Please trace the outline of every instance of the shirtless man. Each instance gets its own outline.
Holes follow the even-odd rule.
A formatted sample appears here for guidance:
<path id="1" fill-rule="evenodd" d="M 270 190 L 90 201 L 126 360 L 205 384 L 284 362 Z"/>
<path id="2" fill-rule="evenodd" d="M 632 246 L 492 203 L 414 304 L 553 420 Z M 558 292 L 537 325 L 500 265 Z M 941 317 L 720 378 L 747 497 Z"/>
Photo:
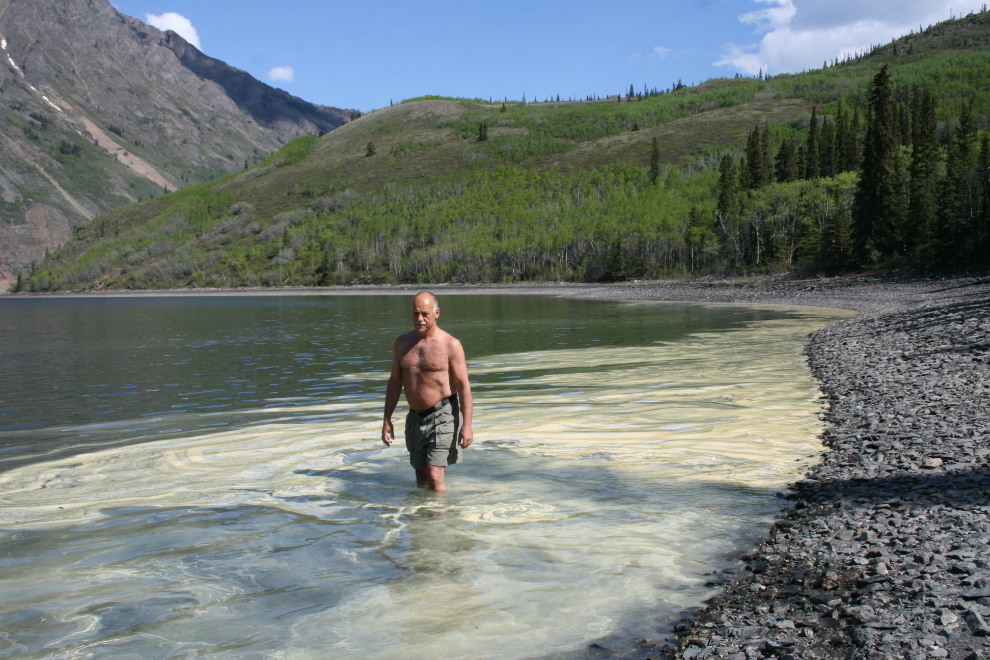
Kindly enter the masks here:
<path id="1" fill-rule="evenodd" d="M 445 467 L 458 461 L 462 449 L 467 448 L 473 442 L 472 422 L 473 402 L 468 376 L 464 351 L 459 341 L 436 325 L 440 312 L 435 296 L 427 291 L 415 295 L 413 303 L 413 321 L 415 330 L 399 337 L 394 344 L 392 370 L 387 386 L 382 437 L 384 443 L 390 446 L 395 437 L 391 418 L 403 389 L 410 407 L 405 426 L 405 440 L 418 485 L 428 485 L 435 491 L 445 491 Z M 463 424 L 458 413 L 463 411 Z"/>

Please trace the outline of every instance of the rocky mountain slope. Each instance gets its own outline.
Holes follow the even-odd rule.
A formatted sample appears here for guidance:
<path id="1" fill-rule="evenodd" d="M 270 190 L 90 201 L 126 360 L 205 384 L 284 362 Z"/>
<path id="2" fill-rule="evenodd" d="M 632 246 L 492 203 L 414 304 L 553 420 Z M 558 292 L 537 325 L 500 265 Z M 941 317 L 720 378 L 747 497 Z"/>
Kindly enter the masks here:
<path id="1" fill-rule="evenodd" d="M 245 72 L 206 56 L 173 32 L 163 32 L 116 11 L 107 0 L 0 0 L 0 227 L 0 280 L 8 279 L 69 239 L 75 228 L 112 209 L 256 164 L 294 137 L 330 131 L 351 119 L 348 111 L 311 104 L 257 81 Z"/>

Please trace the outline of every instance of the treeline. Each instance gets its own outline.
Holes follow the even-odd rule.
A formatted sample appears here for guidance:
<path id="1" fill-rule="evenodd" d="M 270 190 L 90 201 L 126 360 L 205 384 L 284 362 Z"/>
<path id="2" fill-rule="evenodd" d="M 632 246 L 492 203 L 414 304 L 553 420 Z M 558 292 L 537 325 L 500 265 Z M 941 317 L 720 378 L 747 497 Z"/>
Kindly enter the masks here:
<path id="1" fill-rule="evenodd" d="M 939 131 L 934 98 L 929 90 L 917 90 L 902 102 L 895 102 L 886 65 L 872 80 L 863 124 L 856 109 L 850 113 L 839 100 L 836 116 L 819 121 L 814 109 L 804 140 L 785 138 L 775 145 L 770 126 L 756 127 L 749 135 L 744 155 L 739 160 L 727 155 L 721 162 L 715 226 L 722 256 L 732 253 L 736 266 L 767 267 L 780 258 L 774 237 L 788 232 L 789 209 L 803 207 L 810 214 L 804 226 L 817 229 L 817 236 L 806 236 L 800 254 L 807 256 L 805 267 L 829 270 L 884 266 L 926 268 L 987 263 L 990 252 L 990 135 L 977 129 L 970 104 L 964 105 L 956 127 L 947 124 Z M 818 182 L 807 191 L 821 188 L 829 201 L 822 206 L 787 199 L 793 194 L 787 184 L 802 181 Z"/>
<path id="2" fill-rule="evenodd" d="M 990 258 L 990 134 L 977 129 L 970 104 L 964 105 L 957 126 L 946 132 L 947 144 L 940 144 L 934 96 L 928 91 L 914 95 L 910 150 L 903 146 L 904 127 L 891 91 L 888 69 L 884 67 L 875 77 L 870 90 L 867 127 L 863 148 L 861 172 L 853 203 L 848 254 L 850 265 L 906 261 L 926 265 L 952 265 L 987 262 Z"/>
<path id="3" fill-rule="evenodd" d="M 709 273 L 813 269 L 828 238 L 826 220 L 842 213 L 856 185 L 854 172 L 832 178 L 773 183 L 740 193 L 745 211 L 734 225 L 719 219 L 719 159 L 715 154 L 691 167 L 676 169 L 615 165 L 592 169 L 553 169 L 542 172 L 511 167 L 476 173 L 464 180 L 388 188 L 366 196 L 347 189 L 311 201 L 307 206 L 266 219 L 257 216 L 255 205 L 237 201 L 229 192 L 202 187 L 170 193 L 169 207 L 151 221 L 92 223 L 68 248 L 55 253 L 22 284 L 25 289 L 52 290 L 93 285 L 133 288 L 166 288 L 178 286 L 267 286 L 402 282 L 543 281 L 612 281 Z"/>

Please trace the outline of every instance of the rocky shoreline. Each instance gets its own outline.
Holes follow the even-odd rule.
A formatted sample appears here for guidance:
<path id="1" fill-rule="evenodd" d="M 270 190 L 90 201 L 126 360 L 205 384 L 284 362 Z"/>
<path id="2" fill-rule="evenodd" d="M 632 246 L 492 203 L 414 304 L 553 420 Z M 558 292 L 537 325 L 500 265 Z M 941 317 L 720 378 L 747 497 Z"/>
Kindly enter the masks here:
<path id="1" fill-rule="evenodd" d="M 763 544 L 712 580 L 725 583 L 725 592 L 710 599 L 707 607 L 675 625 L 675 636 L 663 642 L 648 641 L 635 650 L 614 652 L 611 657 L 753 660 L 763 658 L 822 660 L 828 658 L 977 659 L 990 655 L 990 335 L 990 278 L 956 278 L 947 280 L 870 279 L 805 282 L 762 280 L 747 284 L 727 282 L 686 285 L 660 283 L 600 297 L 638 299 L 801 304 L 857 309 L 861 314 L 816 332 L 805 347 L 810 366 L 829 400 L 823 444 L 830 448 L 819 465 L 796 484 L 782 513 Z"/>

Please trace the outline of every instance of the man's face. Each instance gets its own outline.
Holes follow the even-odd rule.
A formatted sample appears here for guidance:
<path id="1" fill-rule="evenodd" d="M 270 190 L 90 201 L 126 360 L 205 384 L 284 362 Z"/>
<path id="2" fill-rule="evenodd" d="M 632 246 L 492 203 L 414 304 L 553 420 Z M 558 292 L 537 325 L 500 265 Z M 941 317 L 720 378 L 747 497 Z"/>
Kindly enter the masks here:
<path id="1" fill-rule="evenodd" d="M 435 306 L 435 301 L 431 298 L 427 296 L 418 296 L 414 299 L 413 308 L 413 321 L 416 332 L 422 336 L 429 332 L 436 325 L 436 321 L 439 316 L 439 308 Z"/>

